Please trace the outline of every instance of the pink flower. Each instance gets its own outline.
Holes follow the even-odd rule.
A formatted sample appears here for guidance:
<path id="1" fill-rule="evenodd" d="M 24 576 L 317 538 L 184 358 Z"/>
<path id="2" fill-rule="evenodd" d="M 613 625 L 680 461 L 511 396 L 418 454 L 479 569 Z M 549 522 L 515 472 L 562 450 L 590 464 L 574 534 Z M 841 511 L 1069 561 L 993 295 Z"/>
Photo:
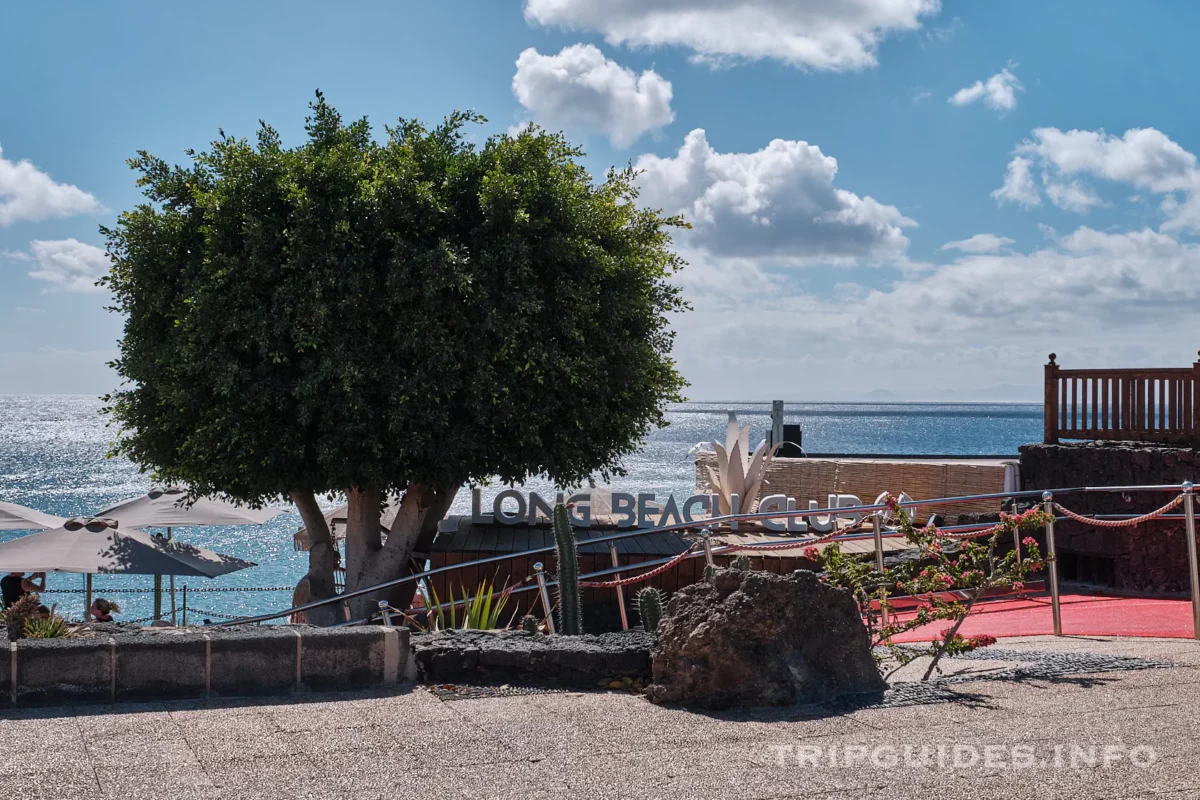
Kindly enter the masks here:
<path id="1" fill-rule="evenodd" d="M 819 550 L 814 546 L 807 546 L 802 551 L 803 557 L 810 560 L 815 561 L 819 558 Z"/>
<path id="2" fill-rule="evenodd" d="M 1023 582 L 1019 581 L 1014 581 L 1012 585 L 1013 589 L 1017 591 L 1023 591 L 1025 587 Z"/>
<path id="3" fill-rule="evenodd" d="M 1037 546 L 1038 542 L 1035 538 L 1031 536 L 1026 536 L 1021 542 L 1027 546 Z"/>

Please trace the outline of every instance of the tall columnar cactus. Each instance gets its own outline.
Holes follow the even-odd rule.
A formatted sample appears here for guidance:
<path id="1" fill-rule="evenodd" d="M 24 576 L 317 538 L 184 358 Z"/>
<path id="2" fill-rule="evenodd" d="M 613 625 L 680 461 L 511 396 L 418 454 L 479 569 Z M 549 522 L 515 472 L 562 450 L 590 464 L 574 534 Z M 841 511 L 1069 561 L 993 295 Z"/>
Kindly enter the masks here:
<path id="1" fill-rule="evenodd" d="M 643 629 L 649 632 L 656 632 L 662 617 L 665 600 L 662 592 L 654 588 L 647 588 L 640 591 L 636 597 L 637 606 Z"/>
<path id="2" fill-rule="evenodd" d="M 582 633 L 582 617 L 578 571 L 578 562 L 575 536 L 569 520 L 567 508 L 561 503 L 555 507 L 553 526 L 557 552 L 558 566 L 558 589 L 559 633 L 566 635 L 578 635 Z"/>

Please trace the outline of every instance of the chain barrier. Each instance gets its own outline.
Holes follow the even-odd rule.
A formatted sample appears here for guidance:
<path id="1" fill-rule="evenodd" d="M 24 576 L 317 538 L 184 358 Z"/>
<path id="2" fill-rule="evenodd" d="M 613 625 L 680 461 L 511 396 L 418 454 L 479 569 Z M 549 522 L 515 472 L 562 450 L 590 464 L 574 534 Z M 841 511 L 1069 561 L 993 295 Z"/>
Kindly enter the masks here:
<path id="1" fill-rule="evenodd" d="M 1072 520 L 1098 527 L 1110 528 L 1123 527 L 1129 527 L 1156 519 L 1164 515 L 1182 503 L 1185 496 L 1179 495 L 1171 502 L 1160 508 L 1141 516 L 1123 520 L 1103 520 L 1089 517 L 1072 512 L 1056 502 L 1053 504 L 1056 510 Z"/>
<path id="2" fill-rule="evenodd" d="M 247 615 L 231 615 L 208 611 L 189 606 L 185 609 L 189 616 L 194 615 L 201 617 L 211 617 L 219 619 L 234 620 L 243 618 Z"/>

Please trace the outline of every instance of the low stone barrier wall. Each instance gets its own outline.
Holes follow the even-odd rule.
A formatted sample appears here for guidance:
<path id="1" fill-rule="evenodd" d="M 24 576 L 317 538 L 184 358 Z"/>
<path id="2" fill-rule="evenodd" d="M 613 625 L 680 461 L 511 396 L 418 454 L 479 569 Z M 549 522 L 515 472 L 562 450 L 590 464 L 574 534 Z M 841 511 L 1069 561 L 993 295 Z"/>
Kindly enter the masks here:
<path id="1" fill-rule="evenodd" d="M 97 626 L 84 637 L 40 640 L 24 639 L 12 644 L 0 639 L 0 706 L 15 706 L 268 695 L 371 688 L 391 685 L 414 678 L 407 630 L 374 626 L 329 629 L 288 625 L 280 626 L 217 628 L 138 629 L 125 626 Z"/>
<path id="2" fill-rule="evenodd" d="M 492 631 L 453 630 L 428 634 L 414 634 L 410 640 L 418 679 L 431 683 L 545 682 L 564 687 L 593 688 L 598 681 L 625 678 L 648 678 L 650 674 L 650 654 L 654 637 L 640 630 L 594 635 L 566 636 L 549 636 L 518 631 Z"/>

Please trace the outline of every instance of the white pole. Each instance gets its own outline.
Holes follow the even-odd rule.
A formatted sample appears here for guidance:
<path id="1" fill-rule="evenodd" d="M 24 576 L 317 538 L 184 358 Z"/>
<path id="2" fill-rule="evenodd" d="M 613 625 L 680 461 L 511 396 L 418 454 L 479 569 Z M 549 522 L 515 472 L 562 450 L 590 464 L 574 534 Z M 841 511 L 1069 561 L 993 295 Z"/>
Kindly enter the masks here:
<path id="1" fill-rule="evenodd" d="M 1051 593 L 1053 627 L 1055 636 L 1062 636 L 1061 612 L 1059 594 L 1057 560 L 1054 531 L 1054 518 L 1055 512 L 1052 492 L 1046 491 L 1043 495 L 1044 510 L 1049 518 L 1045 525 L 1045 532 L 1047 544 L 1047 555 L 1046 560 Z"/>
<path id="2" fill-rule="evenodd" d="M 1200 567 L 1198 567 L 1193 487 L 1192 482 L 1183 482 L 1182 487 L 1184 499 L 1184 504 L 1190 573 L 1190 583 L 1193 614 L 1194 638 L 1200 639 Z"/>
<path id="3" fill-rule="evenodd" d="M 175 576 L 171 575 L 169 578 L 170 604 L 171 612 L 171 621 L 172 625 L 177 624 L 175 588 Z M 169 542 L 172 538 L 172 530 L 169 526 L 167 529 L 167 538 Z"/>
<path id="4" fill-rule="evenodd" d="M 882 530 L 882 511 L 876 511 L 873 515 L 873 536 L 874 536 L 876 568 L 878 572 L 883 573 L 884 567 L 884 560 Z M 884 627 L 889 625 L 889 616 L 887 610 L 887 591 L 886 586 L 881 586 L 879 592 L 881 609 L 881 620 Z"/>

